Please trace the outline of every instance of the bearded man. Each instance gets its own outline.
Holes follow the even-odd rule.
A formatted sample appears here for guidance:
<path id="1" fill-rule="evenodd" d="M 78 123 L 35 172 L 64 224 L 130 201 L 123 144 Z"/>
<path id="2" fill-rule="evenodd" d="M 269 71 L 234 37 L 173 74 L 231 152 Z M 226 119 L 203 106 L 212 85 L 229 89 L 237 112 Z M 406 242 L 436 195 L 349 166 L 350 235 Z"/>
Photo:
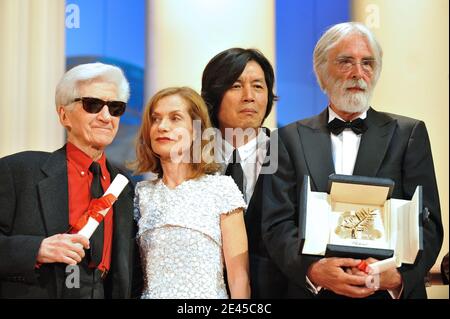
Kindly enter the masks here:
<path id="1" fill-rule="evenodd" d="M 314 68 L 319 84 L 329 98 L 329 106 L 319 115 L 293 123 L 278 130 L 278 166 L 278 171 L 272 175 L 265 175 L 263 185 L 262 237 L 272 259 L 289 279 L 288 298 L 426 298 L 424 277 L 435 262 L 441 247 L 443 235 L 439 199 L 429 138 L 424 122 L 398 115 L 375 111 L 369 103 L 382 66 L 382 49 L 369 29 L 362 24 L 350 22 L 332 26 L 319 40 L 314 51 Z M 309 175 L 312 191 L 326 192 L 328 188 L 328 177 L 332 173 L 389 178 L 395 181 L 392 198 L 410 200 L 417 186 L 423 185 L 423 203 L 430 211 L 429 221 L 423 225 L 423 251 L 417 258 L 414 264 L 383 272 L 379 279 L 379 287 L 366 287 L 367 275 L 356 268 L 361 261 L 353 258 L 321 257 L 300 254 L 298 236 L 299 221 L 298 214 L 299 200 L 298 196 L 304 175 Z M 374 258 L 368 258 L 367 262 L 374 262 Z"/>

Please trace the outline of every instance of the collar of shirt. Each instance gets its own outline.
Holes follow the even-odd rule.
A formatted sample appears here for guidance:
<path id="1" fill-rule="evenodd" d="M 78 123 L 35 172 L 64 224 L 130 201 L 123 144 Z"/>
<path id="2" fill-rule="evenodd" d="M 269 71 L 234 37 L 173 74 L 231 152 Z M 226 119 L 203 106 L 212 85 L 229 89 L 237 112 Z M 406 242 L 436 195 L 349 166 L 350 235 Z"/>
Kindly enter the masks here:
<path id="1" fill-rule="evenodd" d="M 66 147 L 67 160 L 74 166 L 78 173 L 82 176 L 86 176 L 89 172 L 89 168 L 93 161 L 92 158 L 85 153 L 73 144 L 68 141 Z M 107 172 L 106 161 L 106 157 L 104 152 L 98 161 L 97 161 L 100 165 L 101 170 L 102 174 L 102 178 L 105 180 L 106 178 L 105 173 Z"/>
<path id="2" fill-rule="evenodd" d="M 328 118 L 328 122 L 330 122 L 335 118 L 337 118 L 345 122 L 347 122 L 344 120 L 336 113 L 334 111 L 331 107 L 328 107 L 329 112 L 327 113 L 329 114 Z M 357 118 L 365 119 L 367 116 L 367 111 L 361 113 Z M 347 130 L 349 130 L 348 128 Z"/>
<path id="3" fill-rule="evenodd" d="M 270 140 L 269 136 L 263 131 L 260 131 L 257 138 L 257 148 L 256 159 L 259 165 L 263 165 L 266 155 Z"/>
<path id="4" fill-rule="evenodd" d="M 239 147 L 238 150 L 241 161 L 241 163 L 256 163 L 262 164 L 266 155 L 269 138 L 265 133 L 261 130 L 256 137 L 247 143 Z M 222 155 L 221 157 L 224 163 L 228 163 L 231 159 L 234 148 L 229 142 L 223 139 L 223 149 L 219 149 L 220 154 Z"/>

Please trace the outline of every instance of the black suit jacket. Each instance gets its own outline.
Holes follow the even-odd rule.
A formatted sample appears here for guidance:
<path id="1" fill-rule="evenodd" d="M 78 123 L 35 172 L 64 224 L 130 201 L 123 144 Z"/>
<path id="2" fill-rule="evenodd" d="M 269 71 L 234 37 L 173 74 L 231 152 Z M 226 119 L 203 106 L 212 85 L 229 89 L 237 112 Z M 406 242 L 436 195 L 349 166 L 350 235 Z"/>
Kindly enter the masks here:
<path id="1" fill-rule="evenodd" d="M 270 258 L 261 235 L 261 215 L 263 199 L 263 174 L 260 174 L 257 179 L 253 193 L 244 216 L 248 240 L 250 269 L 251 295 L 253 299 L 284 298 L 287 290 L 287 280 L 275 263 Z M 270 166 L 270 148 L 268 148 L 264 166 Z M 264 129 L 269 138 L 271 132 L 265 127 Z"/>
<path id="2" fill-rule="evenodd" d="M 43 239 L 58 233 L 64 233 L 69 229 L 68 198 L 68 181 L 66 155 L 66 149 L 64 147 L 52 153 L 40 152 L 22 152 L 0 159 L 0 298 L 59 298 L 65 283 L 65 270 L 66 264 L 58 263 L 43 264 L 39 269 L 35 269 L 37 253 Z M 114 205 L 112 255 L 110 271 L 105 282 L 105 298 L 129 298 L 140 294 L 141 281 L 139 255 L 135 239 L 136 227 L 133 217 L 133 204 L 134 190 L 131 182 L 125 188 Z M 119 170 L 106 162 L 112 180 L 118 174 Z"/>
<path id="3" fill-rule="evenodd" d="M 328 109 L 319 115 L 293 123 L 277 131 L 279 144 L 278 169 L 275 174 L 264 176 L 264 197 L 262 223 L 263 237 L 269 252 L 277 264 L 290 279 L 289 297 L 313 297 L 305 284 L 306 272 L 312 262 L 317 261 L 318 257 L 299 254 L 298 227 L 298 186 L 302 184 L 304 175 L 310 175 L 312 191 L 327 192 L 328 176 L 334 172 L 331 149 L 331 139 L 326 126 L 328 121 Z M 443 235 L 439 200 L 429 139 L 425 125 L 422 121 L 387 113 L 378 112 L 370 108 L 367 113 L 366 123 L 369 129 L 362 136 L 353 175 L 390 178 L 396 182 L 392 197 L 410 200 L 417 185 L 423 185 L 423 204 L 431 210 L 430 221 L 424 225 L 424 252 L 414 265 L 404 265 L 399 269 L 403 279 L 403 298 L 426 298 L 424 278 L 429 269 L 433 266 L 441 247 Z"/>

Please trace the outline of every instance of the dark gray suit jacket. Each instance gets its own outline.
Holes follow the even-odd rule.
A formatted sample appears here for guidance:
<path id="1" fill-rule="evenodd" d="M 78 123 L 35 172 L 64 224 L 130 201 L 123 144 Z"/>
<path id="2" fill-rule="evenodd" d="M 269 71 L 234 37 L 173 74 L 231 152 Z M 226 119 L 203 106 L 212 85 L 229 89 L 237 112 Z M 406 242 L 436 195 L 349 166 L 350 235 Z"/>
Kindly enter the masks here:
<path id="1" fill-rule="evenodd" d="M 43 264 L 39 269 L 35 269 L 36 257 L 41 243 L 44 238 L 60 233 L 64 233 L 69 229 L 68 202 L 68 179 L 65 146 L 53 153 L 39 152 L 22 152 L 0 159 L 0 298 L 59 298 L 65 283 L 65 264 L 55 263 Z M 110 271 L 105 282 L 105 298 L 129 298 L 139 295 L 142 277 L 140 272 L 139 255 L 135 241 L 136 227 L 133 217 L 133 201 L 134 193 L 133 184 L 129 183 L 114 204 L 112 256 Z M 119 170 L 106 162 L 112 180 L 118 174 Z"/>
<path id="2" fill-rule="evenodd" d="M 248 240 L 250 269 L 251 295 L 252 299 L 271 299 L 284 298 L 287 291 L 287 279 L 275 263 L 270 258 L 261 235 L 261 214 L 263 207 L 263 174 L 259 174 L 253 193 L 244 216 Z M 267 155 L 263 166 L 270 166 L 270 148 L 268 148 Z M 265 128 L 266 133 L 270 138 L 270 131 Z"/>
<path id="3" fill-rule="evenodd" d="M 334 172 L 331 149 L 331 139 L 326 126 L 328 121 L 328 108 L 320 114 L 307 119 L 298 121 L 280 129 L 272 134 L 278 134 L 279 145 L 278 168 L 277 172 L 264 178 L 264 196 L 262 222 L 263 239 L 271 256 L 276 263 L 290 279 L 289 296 L 297 298 L 308 298 L 312 296 L 305 283 L 307 269 L 318 257 L 299 254 L 298 227 L 298 187 L 302 184 L 304 174 L 311 177 L 312 191 L 327 192 L 328 176 Z M 370 108 L 367 113 L 366 123 L 369 129 L 362 136 L 353 175 L 390 178 L 396 182 L 392 197 L 410 200 L 418 184 L 423 186 L 423 205 L 428 207 L 431 213 L 429 222 L 424 225 L 424 251 L 414 265 L 404 265 L 399 269 L 402 275 L 404 288 L 402 298 L 426 298 L 426 292 L 423 279 L 434 263 L 441 248 L 443 235 L 439 199 L 429 139 L 425 124 L 421 121 L 393 114 L 378 112 Z"/>

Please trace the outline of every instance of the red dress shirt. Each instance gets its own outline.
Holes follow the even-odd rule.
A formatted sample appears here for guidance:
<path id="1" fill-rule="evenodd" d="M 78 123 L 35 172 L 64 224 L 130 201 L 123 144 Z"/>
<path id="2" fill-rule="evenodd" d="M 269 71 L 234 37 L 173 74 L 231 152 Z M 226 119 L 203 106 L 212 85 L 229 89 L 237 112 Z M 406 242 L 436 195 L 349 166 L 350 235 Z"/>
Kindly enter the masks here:
<path id="1" fill-rule="evenodd" d="M 87 210 L 91 199 L 90 189 L 93 177 L 92 173 L 88 170 L 93 161 L 89 156 L 68 141 L 66 147 L 68 174 L 69 215 L 69 223 L 71 228 Z M 111 261 L 111 251 L 113 227 L 113 207 L 108 212 L 104 219 L 104 241 L 102 262 L 96 267 L 102 271 L 109 270 Z M 108 188 L 111 182 L 111 178 L 106 166 L 106 158 L 104 152 L 98 162 L 100 165 L 102 177 L 101 184 L 104 191 Z"/>

